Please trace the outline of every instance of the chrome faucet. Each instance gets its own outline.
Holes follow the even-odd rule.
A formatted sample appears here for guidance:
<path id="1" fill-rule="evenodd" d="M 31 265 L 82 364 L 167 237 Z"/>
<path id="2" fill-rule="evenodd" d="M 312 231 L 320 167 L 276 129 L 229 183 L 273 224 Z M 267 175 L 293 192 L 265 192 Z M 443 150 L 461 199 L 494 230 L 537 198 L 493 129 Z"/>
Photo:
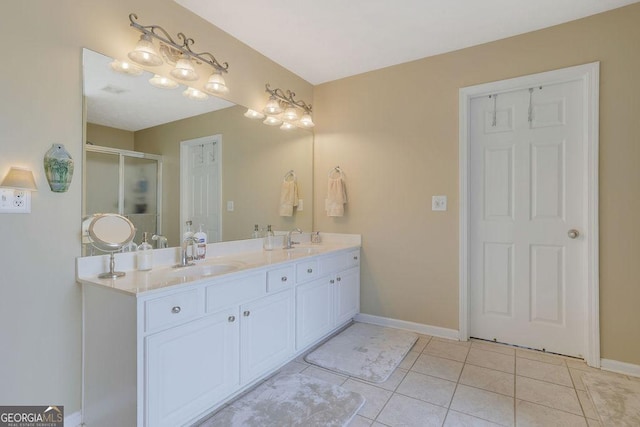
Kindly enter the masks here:
<path id="1" fill-rule="evenodd" d="M 175 268 L 191 266 L 195 265 L 195 263 L 191 262 L 194 258 L 193 254 L 197 253 L 196 252 L 196 248 L 198 241 L 195 237 L 189 236 L 183 240 L 181 248 L 181 254 L 180 263 L 173 266 Z M 187 253 L 190 245 L 192 249 L 190 257 Z"/>
<path id="2" fill-rule="evenodd" d="M 298 244 L 300 242 L 292 242 L 291 237 L 292 233 L 295 232 L 302 234 L 304 232 L 299 228 L 295 228 L 287 233 L 284 241 L 284 245 L 283 249 L 290 249 L 292 248 L 294 244 Z"/>

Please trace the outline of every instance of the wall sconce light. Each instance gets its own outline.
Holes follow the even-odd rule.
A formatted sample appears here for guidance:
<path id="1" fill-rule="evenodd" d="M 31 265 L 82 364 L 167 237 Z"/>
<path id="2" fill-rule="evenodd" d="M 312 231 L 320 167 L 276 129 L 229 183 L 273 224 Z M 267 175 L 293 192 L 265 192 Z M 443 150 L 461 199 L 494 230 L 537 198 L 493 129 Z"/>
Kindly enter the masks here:
<path id="1" fill-rule="evenodd" d="M 289 90 L 285 91 L 278 88 L 272 90 L 267 82 L 266 90 L 270 95 L 269 99 L 263 110 L 264 114 L 248 109 L 244 116 L 250 118 L 257 119 L 261 119 L 267 116 L 263 123 L 272 126 L 277 126 L 281 125 L 280 129 L 289 130 L 297 127 L 306 128 L 312 128 L 314 125 L 311 115 L 313 107 L 302 100 L 295 100 L 295 93 Z M 301 116 L 299 110 L 301 110 Z"/>
<path id="2" fill-rule="evenodd" d="M 228 63 L 219 63 L 210 52 L 195 52 L 190 48 L 195 42 L 192 38 L 188 38 L 181 32 L 176 34 L 180 42 L 176 42 L 163 27 L 155 25 L 143 26 L 135 21 L 139 18 L 133 12 L 129 15 L 130 26 L 143 33 L 135 47 L 128 55 L 129 59 L 142 66 L 159 66 L 165 62 L 175 67 L 169 72 L 173 78 L 184 81 L 197 81 L 199 77 L 194 67 L 194 63 L 198 65 L 207 64 L 214 70 L 203 89 L 213 94 L 220 94 L 228 91 L 225 81 L 221 74 L 228 72 Z M 139 75 L 143 70 L 124 61 L 115 61 L 110 65 L 114 70 L 128 74 Z M 176 88 L 179 84 L 171 79 L 157 74 L 149 82 L 153 85 L 160 88 Z M 202 100 L 207 98 L 206 94 L 199 90 L 192 88 L 187 88 L 185 95 L 192 99 Z M 159 49 L 154 44 L 154 40 L 158 41 Z M 135 69 L 139 70 L 139 74 L 134 74 Z M 198 91 L 195 96 L 193 91 Z"/>
<path id="3" fill-rule="evenodd" d="M 31 191 L 38 191 L 33 174 L 31 170 L 12 166 L 7 174 L 0 184 L 0 213 L 29 213 L 31 202 Z"/>

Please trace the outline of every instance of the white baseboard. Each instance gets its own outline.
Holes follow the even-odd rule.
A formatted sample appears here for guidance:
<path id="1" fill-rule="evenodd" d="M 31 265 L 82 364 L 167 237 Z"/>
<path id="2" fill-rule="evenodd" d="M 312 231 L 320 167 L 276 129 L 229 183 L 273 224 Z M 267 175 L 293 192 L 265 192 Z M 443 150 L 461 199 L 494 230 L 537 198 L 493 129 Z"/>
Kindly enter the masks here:
<path id="1" fill-rule="evenodd" d="M 361 313 L 355 316 L 354 320 L 360 322 L 395 328 L 402 329 L 426 335 L 428 335 L 455 340 L 459 340 L 459 331 L 451 329 L 428 325 L 407 321 L 395 319 Z"/>
<path id="2" fill-rule="evenodd" d="M 636 377 L 640 377 L 640 365 L 633 364 L 607 359 L 601 359 L 601 369 L 622 374 Z"/>
<path id="3" fill-rule="evenodd" d="M 77 412 L 65 416 L 64 421 L 64 426 L 67 427 L 80 427 L 82 424 L 82 415 L 81 411 L 77 411 Z"/>

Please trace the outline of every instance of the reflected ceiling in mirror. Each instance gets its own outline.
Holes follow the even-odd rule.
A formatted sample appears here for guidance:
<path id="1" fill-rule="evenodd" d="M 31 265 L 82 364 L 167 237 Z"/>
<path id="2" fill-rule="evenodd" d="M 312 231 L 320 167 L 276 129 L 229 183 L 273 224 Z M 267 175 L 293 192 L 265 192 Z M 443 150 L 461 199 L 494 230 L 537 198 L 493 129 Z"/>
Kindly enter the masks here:
<path id="1" fill-rule="evenodd" d="M 122 130 L 135 131 L 214 111 L 230 107 L 236 104 L 211 95 L 204 101 L 190 99 L 182 94 L 188 87 L 182 83 L 172 89 L 164 89 L 153 86 L 149 81 L 155 75 L 145 70 L 138 76 L 115 71 L 111 66 L 113 59 L 85 48 L 83 56 L 84 80 L 84 93 L 87 105 L 87 122 Z"/>

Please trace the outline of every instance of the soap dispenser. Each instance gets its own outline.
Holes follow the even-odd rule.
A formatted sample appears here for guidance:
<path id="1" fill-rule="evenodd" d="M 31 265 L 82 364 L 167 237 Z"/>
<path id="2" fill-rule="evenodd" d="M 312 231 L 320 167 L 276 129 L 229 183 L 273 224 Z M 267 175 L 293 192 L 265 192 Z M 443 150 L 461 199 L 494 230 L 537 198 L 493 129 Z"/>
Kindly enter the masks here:
<path id="1" fill-rule="evenodd" d="M 259 229 L 259 225 L 257 224 L 254 225 L 254 230 L 252 234 L 252 238 L 260 238 L 261 236 L 260 230 Z"/>
<path id="2" fill-rule="evenodd" d="M 152 269 L 153 263 L 153 250 L 152 246 L 148 242 L 148 233 L 144 231 L 143 236 L 143 242 L 138 246 L 136 255 L 137 259 L 137 266 L 138 270 L 143 271 L 147 271 Z"/>
<path id="3" fill-rule="evenodd" d="M 197 240 L 196 253 L 196 257 L 194 258 L 201 260 L 206 258 L 207 240 L 207 234 L 203 230 L 204 225 L 200 224 L 198 232 L 194 233 L 193 237 Z"/>
<path id="4" fill-rule="evenodd" d="M 275 242 L 274 243 L 275 237 L 274 233 L 272 230 L 272 226 L 268 224 L 267 229 L 267 230 L 264 237 L 263 244 L 263 249 L 268 251 L 273 250 Z"/>

